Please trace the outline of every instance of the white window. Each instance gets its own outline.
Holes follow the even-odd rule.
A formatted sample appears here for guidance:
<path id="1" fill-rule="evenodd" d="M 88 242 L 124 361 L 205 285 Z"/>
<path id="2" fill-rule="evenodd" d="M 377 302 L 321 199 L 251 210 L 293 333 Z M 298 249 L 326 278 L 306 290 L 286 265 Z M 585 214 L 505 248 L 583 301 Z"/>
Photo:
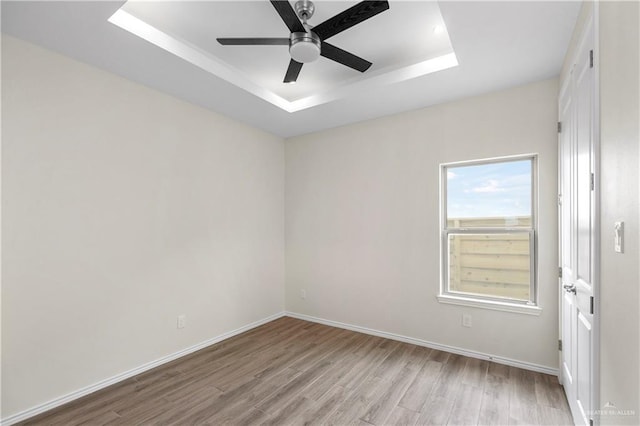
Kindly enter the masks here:
<path id="1" fill-rule="evenodd" d="M 441 213 L 442 281 L 439 299 L 444 302 L 503 308 L 523 312 L 536 305 L 536 155 L 522 156 L 445 164 L 441 166 Z"/>

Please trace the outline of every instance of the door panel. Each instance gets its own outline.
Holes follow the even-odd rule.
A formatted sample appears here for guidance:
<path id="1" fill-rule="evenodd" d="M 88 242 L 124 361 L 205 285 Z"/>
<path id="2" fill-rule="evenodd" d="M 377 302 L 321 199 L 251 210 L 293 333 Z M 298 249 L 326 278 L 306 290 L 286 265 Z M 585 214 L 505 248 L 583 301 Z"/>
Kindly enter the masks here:
<path id="1" fill-rule="evenodd" d="M 592 74 L 590 66 L 590 53 L 581 49 L 578 56 L 584 56 L 576 65 L 574 72 L 575 78 L 575 94 L 576 100 L 575 104 L 576 114 L 575 118 L 576 144 L 576 176 L 577 182 L 576 189 L 577 203 L 576 207 L 577 217 L 577 278 L 587 285 L 591 284 L 591 258 L 592 242 L 591 237 L 592 231 L 591 186 L 592 162 L 591 155 L 592 98 Z"/>
<path id="2" fill-rule="evenodd" d="M 577 392 L 576 396 L 579 407 L 580 414 L 587 424 L 591 411 L 591 358 L 592 330 L 591 321 L 584 315 L 578 312 L 577 349 Z"/>
<path id="3" fill-rule="evenodd" d="M 562 353 L 562 361 L 563 385 L 567 393 L 572 395 L 576 395 L 574 377 L 575 366 L 576 362 L 574 360 L 575 352 L 572 348 L 571 342 L 575 341 L 574 330 L 576 330 L 574 320 L 577 316 L 575 314 L 575 308 L 572 302 L 573 298 L 567 294 L 562 297 L 568 300 L 563 300 L 562 309 L 562 339 L 564 343 Z"/>
<path id="4" fill-rule="evenodd" d="M 594 347 L 592 301 L 594 287 L 595 229 L 595 188 L 593 180 L 595 176 L 594 119 L 595 80 L 592 64 L 592 51 L 594 43 L 592 20 L 587 26 L 581 40 L 569 82 L 563 89 L 559 103 L 562 131 L 559 137 L 559 183 L 560 262 L 562 270 L 561 286 L 561 331 L 562 335 L 561 378 L 576 424 L 589 425 L 593 412 L 593 355 Z"/>
<path id="5" fill-rule="evenodd" d="M 575 322 L 576 314 L 573 294 L 563 290 L 563 285 L 570 285 L 575 281 L 576 245 L 575 230 L 576 226 L 575 211 L 575 192 L 573 188 L 575 184 L 575 169 L 574 164 L 575 152 L 573 92 L 572 83 L 564 90 L 560 99 L 560 121 L 562 125 L 562 130 L 559 136 L 559 192 L 559 214 L 560 264 L 562 273 L 561 284 L 561 325 L 560 329 L 563 346 L 561 354 L 561 380 L 569 401 L 576 400 L 576 384 L 574 379 L 575 365 L 575 352 L 573 343 L 576 339 L 574 331 L 576 330 Z"/>

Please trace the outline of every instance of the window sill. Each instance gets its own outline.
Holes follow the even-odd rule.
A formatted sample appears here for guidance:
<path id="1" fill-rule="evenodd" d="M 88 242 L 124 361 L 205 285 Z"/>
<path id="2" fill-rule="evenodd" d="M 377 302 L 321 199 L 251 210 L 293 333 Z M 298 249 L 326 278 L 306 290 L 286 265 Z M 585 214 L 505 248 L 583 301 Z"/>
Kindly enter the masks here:
<path id="1" fill-rule="evenodd" d="M 482 300 L 457 296 L 447 295 L 438 295 L 437 298 L 440 303 L 467 306 L 492 310 L 509 312 L 529 315 L 538 316 L 542 313 L 542 308 L 535 306 L 531 306 L 512 303 L 486 300 Z"/>

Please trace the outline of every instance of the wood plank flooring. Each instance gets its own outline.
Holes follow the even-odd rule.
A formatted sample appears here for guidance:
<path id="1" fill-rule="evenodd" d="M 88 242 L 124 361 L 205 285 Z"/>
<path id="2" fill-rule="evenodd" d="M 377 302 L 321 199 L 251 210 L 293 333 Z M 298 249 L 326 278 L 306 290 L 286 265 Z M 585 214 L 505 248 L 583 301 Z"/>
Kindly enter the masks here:
<path id="1" fill-rule="evenodd" d="M 259 425 L 347 424 L 370 425 L 450 425 L 572 424 L 567 403 L 556 377 L 377 337 L 285 317 L 129 379 L 26 421 L 24 425 L 187 425 L 206 424 Z"/>

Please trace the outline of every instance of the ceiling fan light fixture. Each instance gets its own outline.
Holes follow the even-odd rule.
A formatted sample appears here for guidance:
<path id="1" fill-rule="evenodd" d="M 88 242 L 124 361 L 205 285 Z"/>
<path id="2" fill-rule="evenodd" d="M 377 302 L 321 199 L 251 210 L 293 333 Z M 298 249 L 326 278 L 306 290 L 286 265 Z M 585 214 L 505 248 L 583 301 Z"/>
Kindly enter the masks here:
<path id="1" fill-rule="evenodd" d="M 314 32 L 297 32 L 291 34 L 289 51 L 292 59 L 300 63 L 307 63 L 312 62 L 318 59 L 321 53 L 321 40 Z"/>

